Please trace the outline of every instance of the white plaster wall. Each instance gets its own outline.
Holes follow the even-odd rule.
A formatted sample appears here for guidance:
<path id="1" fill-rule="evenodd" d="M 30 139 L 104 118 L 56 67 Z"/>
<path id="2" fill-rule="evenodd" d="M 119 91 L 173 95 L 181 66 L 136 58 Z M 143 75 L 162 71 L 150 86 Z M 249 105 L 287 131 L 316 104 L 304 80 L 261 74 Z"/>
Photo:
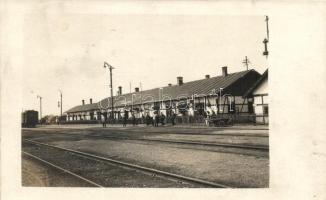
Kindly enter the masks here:
<path id="1" fill-rule="evenodd" d="M 259 94 L 268 94 L 268 79 L 265 79 L 253 92 L 254 95 Z"/>

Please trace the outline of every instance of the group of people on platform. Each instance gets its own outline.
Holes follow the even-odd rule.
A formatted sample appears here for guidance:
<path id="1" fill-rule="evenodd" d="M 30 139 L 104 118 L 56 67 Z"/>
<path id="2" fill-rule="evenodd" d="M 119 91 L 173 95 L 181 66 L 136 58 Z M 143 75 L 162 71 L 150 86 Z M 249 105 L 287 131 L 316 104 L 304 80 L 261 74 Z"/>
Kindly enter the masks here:
<path id="1" fill-rule="evenodd" d="M 132 113 L 130 118 L 128 118 L 128 115 L 124 115 L 122 118 L 122 123 L 123 127 L 126 127 L 129 121 L 133 126 L 138 125 L 139 121 L 140 121 L 148 126 L 153 125 L 151 126 L 158 127 L 160 123 L 163 127 L 165 125 L 166 121 L 166 117 L 162 112 L 160 113 L 156 112 L 158 113 L 154 113 L 154 116 L 150 116 L 147 112 L 146 116 L 142 115 L 141 119 L 137 119 L 134 114 L 135 113 Z M 108 118 L 107 115 L 103 115 L 100 120 L 102 124 L 103 127 L 106 127 L 108 122 Z M 176 115 L 175 113 L 172 113 L 170 117 L 171 124 L 174 126 L 175 125 Z"/>
<path id="2" fill-rule="evenodd" d="M 162 113 L 155 113 L 154 116 L 151 116 L 147 113 L 145 117 L 143 114 L 140 120 L 141 120 L 141 122 L 146 124 L 146 126 L 150 126 L 151 125 L 155 127 L 158 127 L 160 123 L 163 127 L 165 125 L 166 121 L 166 116 Z M 139 121 L 132 112 L 131 118 L 130 119 L 133 126 L 137 125 Z M 176 114 L 174 113 L 173 113 L 170 118 L 172 126 L 173 125 L 175 125 Z M 127 123 L 128 120 L 127 117 L 123 117 L 123 126 L 125 127 Z"/>
<path id="3" fill-rule="evenodd" d="M 163 126 L 165 125 L 165 121 L 166 117 L 163 113 L 156 113 L 155 112 L 154 117 L 149 116 L 149 114 L 147 114 L 145 118 L 145 122 L 147 126 L 151 125 L 155 127 L 158 127 L 161 122 L 162 127 Z M 176 115 L 173 113 L 171 116 L 171 121 L 172 125 L 175 125 L 175 121 Z"/>
<path id="4" fill-rule="evenodd" d="M 128 119 L 128 114 L 125 114 L 122 118 L 122 123 L 123 127 L 126 127 L 129 121 L 133 126 L 134 126 L 138 125 L 139 121 L 141 123 L 147 124 L 145 125 L 148 126 L 152 125 L 154 127 L 158 127 L 160 123 L 163 127 L 165 125 L 166 121 L 166 116 L 161 112 L 156 112 L 155 111 L 154 116 L 150 116 L 148 112 L 145 117 L 143 114 L 140 119 L 135 117 L 135 113 L 131 113 L 131 117 L 129 118 Z M 206 126 L 207 125 L 209 125 L 209 121 L 210 119 L 215 117 L 216 115 L 214 111 L 208 112 L 210 111 L 205 111 L 202 116 L 204 117 Z M 173 111 L 169 117 L 169 120 L 173 127 L 176 123 L 176 118 L 177 116 Z M 101 122 L 104 128 L 107 124 L 108 123 L 108 119 L 107 115 L 103 115 L 101 118 Z"/>

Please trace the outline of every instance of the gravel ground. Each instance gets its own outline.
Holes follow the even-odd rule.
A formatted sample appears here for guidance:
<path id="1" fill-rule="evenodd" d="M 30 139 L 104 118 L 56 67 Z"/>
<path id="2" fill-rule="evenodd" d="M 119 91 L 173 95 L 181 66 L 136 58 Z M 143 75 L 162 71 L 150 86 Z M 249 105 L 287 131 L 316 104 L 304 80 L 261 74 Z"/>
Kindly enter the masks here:
<path id="1" fill-rule="evenodd" d="M 213 134 L 212 132 L 198 133 L 190 133 L 192 132 L 185 133 L 181 130 L 173 131 L 156 129 L 149 127 L 148 129 L 140 130 L 136 130 L 130 129 L 126 130 L 108 129 L 86 129 L 82 130 L 76 129 L 69 130 L 65 129 L 53 130 L 47 130 L 43 136 L 49 137 L 49 133 L 55 133 L 59 135 L 59 133 L 64 134 L 68 133 L 71 134 L 83 134 L 87 135 L 108 136 L 119 136 L 136 138 L 157 139 L 165 139 L 178 140 L 199 142 L 220 143 L 240 144 L 245 145 L 251 145 L 268 146 L 269 142 L 269 138 L 265 135 L 261 137 L 263 135 L 257 136 L 253 135 L 253 132 L 255 132 L 258 130 L 246 130 L 248 132 L 246 134 L 242 133 L 239 135 L 231 134 L 227 134 L 228 130 L 223 130 L 223 135 L 217 134 Z M 24 136 L 29 137 L 28 135 L 31 131 L 26 130 Z M 257 133 L 261 133 L 261 129 L 257 131 L 260 131 Z M 37 132 L 45 132 L 40 130 Z M 39 138 L 42 134 L 38 134 Z M 166 131 L 163 134 L 162 131 Z M 35 132 L 33 129 L 33 133 Z"/>
<path id="2" fill-rule="evenodd" d="M 122 167 L 117 165 L 91 159 L 78 155 L 60 150 L 42 146 L 38 146 L 33 144 L 23 143 L 23 150 L 45 160 L 77 174 L 101 185 L 107 187 L 150 187 L 154 188 L 157 187 L 166 188 L 171 187 L 176 188 L 185 187 L 189 188 L 194 187 L 204 187 L 203 185 L 195 184 L 191 184 L 184 182 L 180 182 L 174 179 L 169 179 L 159 176 L 154 176 L 150 173 L 142 172 L 138 170 Z M 51 182 L 49 182 L 48 173 L 54 173 L 51 171 L 46 169 L 46 173 L 41 170 L 34 170 L 33 174 L 35 178 L 31 179 L 25 169 L 31 168 L 31 165 L 23 167 L 23 173 L 28 175 L 23 180 L 23 184 L 30 186 L 36 185 L 47 186 L 56 185 L 67 186 L 59 183 L 65 183 L 60 176 L 58 177 L 52 177 Z M 80 186 L 81 182 L 70 183 L 75 186 Z M 42 179 L 42 183 L 37 179 Z"/>
<path id="3" fill-rule="evenodd" d="M 87 129 L 90 130 L 98 130 L 96 131 L 108 130 L 108 132 L 132 133 L 161 133 L 161 134 L 165 133 L 184 134 L 189 135 L 193 134 L 204 135 L 220 135 L 218 134 L 227 135 L 233 135 L 254 136 L 259 136 L 268 137 L 269 130 L 251 129 L 246 129 L 224 128 L 188 128 L 166 127 L 132 127 L 122 128 L 110 127 L 105 129 L 101 128 L 97 128 Z"/>
<path id="4" fill-rule="evenodd" d="M 170 172 L 203 179 L 236 187 L 268 187 L 269 175 L 269 158 L 238 155 L 227 153 L 219 153 L 201 150 L 185 149 L 181 149 L 159 144 L 155 145 L 132 143 L 124 141 L 92 140 L 82 140 L 73 143 L 63 141 L 51 143 L 55 145 L 100 155 L 119 160 L 159 169 Z"/>
<path id="5" fill-rule="evenodd" d="M 176 141 L 195 142 L 220 143 L 231 144 L 260 146 L 264 146 L 268 147 L 268 137 L 257 137 L 231 136 L 209 135 L 187 135 L 175 134 L 163 133 L 165 134 L 157 133 L 127 133 L 123 132 L 122 134 L 115 132 L 109 132 L 105 129 L 100 129 L 96 131 L 94 130 L 56 130 L 45 132 L 36 132 L 39 134 L 32 133 L 28 131 L 24 131 L 24 138 L 28 138 L 33 139 L 37 141 L 43 142 L 60 141 L 77 141 L 86 139 L 93 140 L 103 139 L 108 140 L 121 140 L 119 139 L 109 137 L 120 137 L 135 139 L 158 139 Z M 138 143 L 150 145 L 155 145 L 159 144 L 177 148 L 200 150 L 238 154 L 247 155 L 269 157 L 269 151 L 263 151 L 251 149 L 244 149 L 234 148 L 215 146 L 201 145 L 185 144 L 177 144 L 155 141 L 151 141 L 131 140 L 124 142 L 133 143 Z"/>
<path id="6" fill-rule="evenodd" d="M 239 144 L 262 145 L 268 145 L 268 130 L 258 130 L 253 128 L 249 130 L 242 130 L 238 128 L 189 128 L 161 127 L 157 128 L 149 127 L 134 127 L 120 128 L 112 127 L 105 129 L 96 127 L 75 129 L 75 128 L 23 129 L 23 138 L 30 138 L 38 141 L 47 142 L 64 147 L 83 151 L 119 160 L 133 163 L 162 170 L 215 182 L 236 187 L 268 187 L 269 177 L 269 163 L 268 152 L 260 153 L 241 150 L 239 155 L 239 149 L 212 148 L 190 145 L 180 145 L 165 143 L 137 141 L 133 140 L 119 140 L 95 138 L 88 137 L 87 135 L 103 135 L 120 136 L 136 138 L 146 138 L 199 141 Z"/>
<path id="7" fill-rule="evenodd" d="M 152 135 L 146 136 L 143 138 L 156 139 L 169 139 L 174 140 L 191 141 L 204 142 L 215 143 L 213 142 L 220 143 L 238 144 L 249 145 L 257 145 L 268 146 L 268 138 L 256 137 L 255 138 L 251 137 L 228 136 L 227 137 L 223 136 L 213 135 L 206 136 L 198 135 L 189 135 L 169 134 L 162 134 L 158 135 Z"/>
<path id="8" fill-rule="evenodd" d="M 56 169 L 30 157 L 22 154 L 22 186 L 27 187 L 91 187 L 91 185 L 71 175 Z"/>

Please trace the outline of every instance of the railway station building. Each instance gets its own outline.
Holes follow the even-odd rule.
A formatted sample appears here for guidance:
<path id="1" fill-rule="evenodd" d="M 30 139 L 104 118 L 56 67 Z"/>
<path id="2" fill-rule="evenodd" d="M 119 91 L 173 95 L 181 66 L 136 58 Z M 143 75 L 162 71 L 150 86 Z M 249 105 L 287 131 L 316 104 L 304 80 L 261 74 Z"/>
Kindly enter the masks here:
<path id="1" fill-rule="evenodd" d="M 232 73 L 228 73 L 228 67 L 222 67 L 222 75 L 211 77 L 207 75 L 202 79 L 193 81 L 185 82 L 182 76 L 177 77 L 176 84 L 168 84 L 165 86 L 142 91 L 136 88 L 134 92 L 123 94 L 121 86 L 118 89 L 118 95 L 106 98 L 94 104 L 91 99 L 87 105 L 83 99 L 82 104 L 74 107 L 66 111 L 67 121 L 73 122 L 84 121 L 94 121 L 99 120 L 105 115 L 112 120 L 112 99 L 113 101 L 113 111 L 115 120 L 120 120 L 126 115 L 127 119 L 132 115 L 140 119 L 147 115 L 152 116 L 158 113 L 163 114 L 168 118 L 175 114 L 187 120 L 200 120 L 209 115 L 235 115 L 239 116 L 254 113 L 253 101 L 245 96 L 249 89 L 260 80 L 262 76 L 254 69 Z"/>

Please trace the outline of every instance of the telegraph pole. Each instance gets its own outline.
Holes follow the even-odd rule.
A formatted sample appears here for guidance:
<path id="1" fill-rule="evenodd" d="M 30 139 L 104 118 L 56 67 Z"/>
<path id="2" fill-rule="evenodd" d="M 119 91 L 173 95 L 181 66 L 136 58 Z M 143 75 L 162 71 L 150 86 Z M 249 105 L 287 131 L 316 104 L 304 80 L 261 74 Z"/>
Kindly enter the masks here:
<path id="1" fill-rule="evenodd" d="M 40 101 L 40 122 L 42 118 L 42 97 L 38 95 L 37 96 L 37 97 Z"/>
<path id="2" fill-rule="evenodd" d="M 144 110 L 143 107 L 142 94 L 142 83 L 140 82 L 139 84 L 140 88 L 141 102 L 141 109 L 140 107 L 141 111 L 141 113 L 142 115 Z"/>
<path id="3" fill-rule="evenodd" d="M 63 104 L 62 99 L 62 92 L 63 91 L 59 90 L 60 94 L 60 118 L 62 118 L 62 102 Z"/>
<path id="4" fill-rule="evenodd" d="M 61 104 L 61 118 L 62 116 L 62 109 L 63 105 L 62 96 L 62 92 L 61 92 L 60 96 L 61 100 L 60 98 L 61 102 L 60 106 Z"/>
<path id="5" fill-rule="evenodd" d="M 113 91 L 112 76 L 112 69 L 114 69 L 113 67 L 106 62 L 104 62 L 104 68 L 108 67 L 108 68 L 110 72 L 110 83 L 111 99 L 111 116 L 113 120 L 114 118 L 114 106 L 113 95 Z"/>
<path id="6" fill-rule="evenodd" d="M 269 29 L 268 22 L 269 18 L 270 17 L 266 16 L 265 21 L 266 21 L 267 35 L 267 40 L 269 40 Z"/>
<path id="7" fill-rule="evenodd" d="M 266 25 L 267 35 L 267 39 L 266 37 L 263 41 L 264 45 L 264 50 L 263 55 L 267 56 L 265 57 L 267 58 L 269 54 L 267 47 L 267 43 L 269 42 L 269 30 L 268 23 L 269 19 L 267 15 L 265 18 Z"/>
<path id="8" fill-rule="evenodd" d="M 245 58 L 242 63 L 244 63 L 246 67 L 246 68 L 248 72 L 248 65 L 250 62 L 248 58 L 247 57 L 246 55 Z"/>

